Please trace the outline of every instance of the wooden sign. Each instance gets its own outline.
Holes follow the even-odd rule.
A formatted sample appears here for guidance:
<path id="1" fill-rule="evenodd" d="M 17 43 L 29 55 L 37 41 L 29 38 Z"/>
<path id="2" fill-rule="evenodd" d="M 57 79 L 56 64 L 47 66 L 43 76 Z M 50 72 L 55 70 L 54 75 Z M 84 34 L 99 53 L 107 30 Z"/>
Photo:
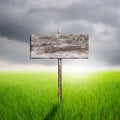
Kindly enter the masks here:
<path id="1" fill-rule="evenodd" d="M 31 58 L 48 58 L 53 59 L 60 58 L 64 58 L 77 59 L 75 58 L 83 59 L 87 59 L 88 57 L 88 35 L 84 34 L 77 35 L 71 34 L 61 35 L 63 34 L 51 35 L 36 34 L 32 34 L 34 35 L 31 35 L 30 48 L 31 51 L 30 52 Z"/>
<path id="2" fill-rule="evenodd" d="M 31 34 L 30 47 L 30 54 L 31 58 L 42 58 L 56 59 L 57 57 L 58 61 L 58 98 L 61 103 L 62 99 L 62 58 L 66 58 L 75 59 L 77 58 L 86 59 L 88 58 L 88 47 L 89 49 L 88 40 L 88 35 L 84 34 L 76 35 L 72 34 L 64 35 L 60 34 L 54 35 L 49 35 L 37 34 L 33 34 L 32 36 Z"/>

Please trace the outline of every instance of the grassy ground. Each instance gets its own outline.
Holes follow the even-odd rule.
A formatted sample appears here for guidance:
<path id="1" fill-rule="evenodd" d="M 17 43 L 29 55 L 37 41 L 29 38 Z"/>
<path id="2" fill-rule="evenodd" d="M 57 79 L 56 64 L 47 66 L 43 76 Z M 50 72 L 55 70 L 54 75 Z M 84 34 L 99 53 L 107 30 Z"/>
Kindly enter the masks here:
<path id="1" fill-rule="evenodd" d="M 112 72 L 96 72 L 89 74 L 63 74 L 63 99 L 62 103 L 58 103 L 57 94 L 57 73 L 49 72 L 30 72 L 20 71 L 16 72 L 12 71 L 0 71 L 0 120 L 56 120 L 120 120 L 120 71 Z"/>

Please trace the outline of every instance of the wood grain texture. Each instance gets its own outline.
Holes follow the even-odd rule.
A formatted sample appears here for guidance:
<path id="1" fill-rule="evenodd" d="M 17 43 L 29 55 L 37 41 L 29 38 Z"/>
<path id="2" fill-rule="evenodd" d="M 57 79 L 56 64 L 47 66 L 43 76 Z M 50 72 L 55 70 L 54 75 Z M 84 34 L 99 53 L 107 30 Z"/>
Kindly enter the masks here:
<path id="1" fill-rule="evenodd" d="M 88 57 L 88 51 L 89 47 L 88 42 L 88 35 L 84 34 L 77 35 L 71 34 L 61 35 L 63 34 L 51 35 L 36 34 L 32 34 L 34 35 L 31 35 L 30 48 L 30 52 L 31 58 L 57 58 L 55 59 L 60 58 L 71 58 L 69 59 L 80 58 L 87 59 Z"/>
<path id="2" fill-rule="evenodd" d="M 62 58 L 58 58 L 58 99 L 60 103 L 62 100 Z"/>

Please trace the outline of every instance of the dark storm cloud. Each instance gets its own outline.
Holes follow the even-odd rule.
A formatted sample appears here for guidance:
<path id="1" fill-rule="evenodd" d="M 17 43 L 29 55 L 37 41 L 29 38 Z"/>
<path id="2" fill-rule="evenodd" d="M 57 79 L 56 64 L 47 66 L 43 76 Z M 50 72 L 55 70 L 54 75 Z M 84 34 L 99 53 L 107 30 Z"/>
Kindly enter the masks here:
<path id="1" fill-rule="evenodd" d="M 81 20 L 86 21 L 90 23 L 97 24 L 99 23 L 108 24 L 109 26 L 118 28 L 118 25 L 120 28 L 120 22 L 119 24 L 120 19 L 118 14 L 117 14 L 108 7 L 110 7 L 109 4 L 113 2 L 106 2 L 108 1 L 98 4 L 94 3 L 92 4 L 86 3 L 88 4 L 82 3 L 84 4 L 76 4 L 74 3 L 66 7 L 62 7 L 60 8 L 52 6 L 46 7 L 39 7 L 39 8 L 35 6 L 29 8 L 30 7 L 26 5 L 27 3 L 23 1 L 21 3 L 20 1 L 16 2 L 15 0 L 9 0 L 8 5 L 6 1 L 2 2 L 0 10 L 0 21 L 2 21 L 2 24 L 0 24 L 0 34 L 1 36 L 5 36 L 13 39 L 26 41 L 28 40 L 28 36 L 32 33 L 44 33 L 45 31 L 45 27 L 53 22 L 53 23 L 57 24 L 56 29 L 58 26 L 62 21 L 66 22 L 70 22 L 74 23 L 74 28 L 79 26 L 76 24 L 76 20 L 81 21 Z M 65 29 L 66 25 L 62 28 L 66 30 L 65 32 L 69 32 Z M 75 29 L 71 29 L 76 32 L 77 30 Z M 25 9 L 22 7 L 27 7 L 25 6 L 29 7 Z M 16 4 L 20 6 L 18 8 L 16 5 Z M 83 28 L 84 30 L 84 26 L 80 28 L 82 29 Z M 50 30 L 46 32 L 50 33 Z M 86 28 L 83 32 L 86 30 L 87 32 L 87 29 Z M 116 1 L 114 4 L 116 3 L 117 5 Z"/>
<path id="2" fill-rule="evenodd" d="M 57 61 L 55 60 L 44 60 L 36 59 L 38 60 L 32 59 L 30 59 L 30 55 L 29 51 L 30 49 L 28 44 L 26 43 L 16 41 L 7 39 L 8 38 L 0 38 L 0 60 L 7 61 L 11 62 L 9 63 L 17 64 L 21 63 L 24 64 L 28 64 L 33 63 L 37 64 L 52 65 L 57 63 Z"/>
<path id="3" fill-rule="evenodd" d="M 41 31 L 43 28 L 43 21 L 39 20 L 39 23 L 30 16 L 26 13 L 26 10 L 21 6 L 22 7 L 17 7 L 15 3 L 13 7 L 13 4 L 10 4 L 10 5 L 6 3 L 6 5 L 4 4 L 0 4 L 0 36 L 5 37 L 16 40 L 19 40 L 27 42 L 28 41 L 29 43 L 29 37 L 31 33 L 36 33 L 37 31 L 41 32 Z M 38 26 L 39 26 L 39 30 L 38 31 Z"/>
<path id="4" fill-rule="evenodd" d="M 115 13 L 115 12 L 110 9 L 107 9 L 107 4 L 106 6 L 104 5 L 105 6 L 101 5 L 103 4 L 97 5 L 93 3 L 94 4 L 72 4 L 66 7 L 60 8 L 56 7 L 40 8 L 31 8 L 28 12 L 28 13 L 34 15 L 32 16 L 37 16 L 41 15 L 44 18 L 48 18 L 49 20 L 53 19 L 56 22 L 67 21 L 65 22 L 69 21 L 82 20 L 94 23 L 96 24 L 99 23 L 107 24 L 113 27 L 120 25 L 119 21 L 120 21 L 119 15 Z"/>
<path id="5" fill-rule="evenodd" d="M 99 61 L 103 61 L 111 65 L 120 65 L 120 56 L 119 37 L 120 31 L 119 33 L 120 23 L 120 0 L 106 0 L 98 1 L 94 0 L 91 2 L 87 0 L 84 0 L 84 2 L 78 3 L 73 1 L 69 4 L 65 6 L 59 5 L 57 0 L 55 4 L 58 6 L 46 4 L 45 6 L 42 6 L 43 0 L 37 1 L 35 2 L 39 4 L 32 4 L 33 1 L 21 0 L 0 0 L 0 36 L 1 41 L 0 46 L 0 59 L 6 59 L 11 61 L 14 63 L 38 63 L 42 64 L 46 63 L 50 64 L 52 62 L 49 60 L 29 60 L 29 38 L 30 34 L 39 33 L 44 33 L 51 34 L 56 33 L 58 27 L 61 27 L 63 33 L 77 33 L 75 34 L 84 33 L 88 33 L 90 37 L 90 55 L 89 60 L 90 62 Z M 10 43 L 11 40 L 14 45 L 10 45 L 10 48 L 6 46 L 6 44 L 9 46 L 6 42 Z M 52 64 L 56 63 L 53 59 Z M 22 43 L 26 45 L 21 45 Z"/>
<path id="6" fill-rule="evenodd" d="M 14 0 L 0 0 L 1 5 L 2 4 L 5 4 L 14 5 L 12 4 L 17 5 L 22 5 L 26 3 L 25 0 L 16 0 L 18 1 Z"/>

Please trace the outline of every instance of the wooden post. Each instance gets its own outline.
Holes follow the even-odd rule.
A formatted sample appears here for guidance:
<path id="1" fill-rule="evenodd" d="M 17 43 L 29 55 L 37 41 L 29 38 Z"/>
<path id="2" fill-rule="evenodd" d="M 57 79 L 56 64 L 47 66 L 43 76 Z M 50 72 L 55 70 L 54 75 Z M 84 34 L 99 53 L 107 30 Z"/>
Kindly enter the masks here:
<path id="1" fill-rule="evenodd" d="M 58 58 L 58 99 L 60 103 L 62 100 L 62 58 Z"/>
<path id="2" fill-rule="evenodd" d="M 58 59 L 58 99 L 60 103 L 62 100 L 62 59 L 88 59 L 89 47 L 89 43 L 88 38 L 90 37 L 86 34 L 77 34 L 79 35 L 73 34 L 67 34 L 65 35 L 61 34 L 60 30 L 58 30 L 58 34 L 57 35 L 53 35 L 37 34 L 32 34 L 30 38 L 31 38 L 30 43 L 30 58 L 35 59 Z"/>

